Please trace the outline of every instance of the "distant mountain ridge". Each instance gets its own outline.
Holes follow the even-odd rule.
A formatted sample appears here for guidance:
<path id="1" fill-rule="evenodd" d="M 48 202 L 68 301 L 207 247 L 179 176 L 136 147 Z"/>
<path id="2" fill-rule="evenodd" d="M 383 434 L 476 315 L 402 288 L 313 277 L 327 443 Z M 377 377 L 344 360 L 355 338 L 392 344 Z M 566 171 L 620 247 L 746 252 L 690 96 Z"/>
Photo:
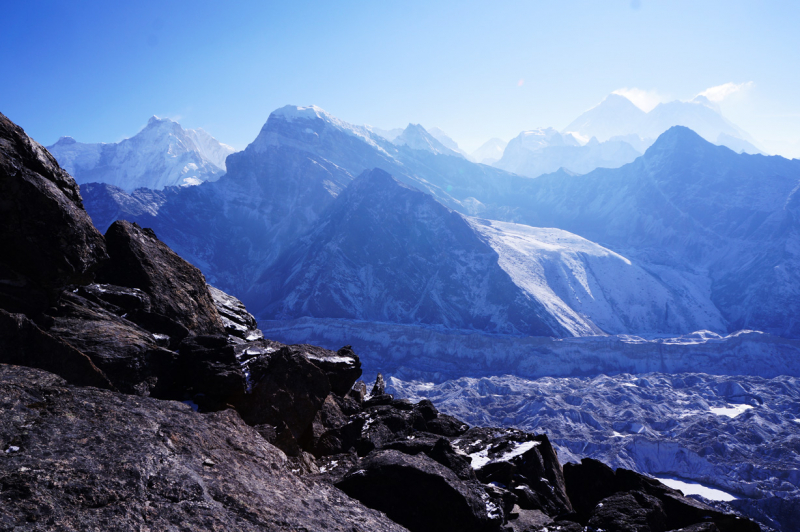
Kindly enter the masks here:
<path id="1" fill-rule="evenodd" d="M 627 98 L 618 94 L 611 94 L 600 103 L 585 112 L 563 129 L 564 133 L 575 132 L 588 138 L 595 137 L 601 142 L 633 134 L 650 143 L 671 127 L 676 126 L 688 127 L 710 142 L 727 146 L 736 151 L 754 154 L 761 153 L 751 136 L 721 115 L 719 107 L 704 96 L 698 96 L 690 101 L 673 101 L 659 104 L 648 112 L 643 111 Z"/>
<path id="2" fill-rule="evenodd" d="M 94 144 L 80 143 L 70 137 L 63 137 L 48 149 L 79 184 L 98 182 L 107 183 L 129 191 L 143 187 L 158 190 L 168 186 L 189 186 L 216 179 L 225 172 L 225 158 L 235 150 L 219 142 L 202 129 L 183 129 L 178 122 L 153 116 L 139 133 L 118 143 L 100 143 Z"/>
<path id="3" fill-rule="evenodd" d="M 634 160 L 642 154 L 625 141 L 611 140 L 600 143 L 594 137 L 587 143 L 583 144 L 571 133 L 562 134 L 552 128 L 541 128 L 523 132 L 508 143 L 500 159 L 492 164 L 494 166 L 521 175 L 532 177 L 554 172 L 561 168 L 580 174 L 587 173 L 599 167 L 608 168 L 617 168 Z"/>

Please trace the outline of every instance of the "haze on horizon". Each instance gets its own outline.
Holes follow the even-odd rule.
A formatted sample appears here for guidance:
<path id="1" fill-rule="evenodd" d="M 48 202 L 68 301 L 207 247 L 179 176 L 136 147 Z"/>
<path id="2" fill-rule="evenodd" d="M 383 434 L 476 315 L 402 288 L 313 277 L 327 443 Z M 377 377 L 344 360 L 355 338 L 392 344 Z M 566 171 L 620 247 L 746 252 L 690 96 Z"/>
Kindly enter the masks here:
<path id="1" fill-rule="evenodd" d="M 613 92 L 626 96 L 645 111 L 664 101 L 689 100 L 701 93 L 720 106 L 722 115 L 749 133 L 767 152 L 800 158 L 800 102 L 797 97 L 800 68 L 799 3 L 756 4 L 743 1 L 669 2 L 619 0 L 611 2 L 505 2 L 498 6 L 477 2 L 344 3 L 335 5 L 321 2 L 275 3 L 245 2 L 222 8 L 218 4 L 150 1 L 133 4 L 30 2 L 6 6 L 6 28 L 0 38 L 0 61 L 4 82 L 0 87 L 0 110 L 46 146 L 67 134 L 83 142 L 113 142 L 134 135 L 152 114 L 173 118 L 190 128 L 202 127 L 218 139 L 241 150 L 255 138 L 270 112 L 286 104 L 317 105 L 345 121 L 388 129 L 415 123 L 443 129 L 468 153 L 493 136 L 507 141 L 523 130 L 550 126 L 560 129 Z"/>

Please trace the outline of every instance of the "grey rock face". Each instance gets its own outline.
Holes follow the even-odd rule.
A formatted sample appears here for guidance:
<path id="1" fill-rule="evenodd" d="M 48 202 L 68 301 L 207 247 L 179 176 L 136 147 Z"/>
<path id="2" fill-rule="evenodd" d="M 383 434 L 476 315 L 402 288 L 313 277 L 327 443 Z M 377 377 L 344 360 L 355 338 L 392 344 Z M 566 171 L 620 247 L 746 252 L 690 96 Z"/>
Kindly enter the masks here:
<path id="1" fill-rule="evenodd" d="M 183 404 L 108 392 L 90 388 L 73 388 L 52 374 L 33 369 L 2 365 L 0 369 L 0 445 L 3 455 L 0 461 L 0 522 L 5 527 L 37 531 L 102 529 L 127 530 L 188 528 L 194 530 L 311 530 L 352 531 L 354 527 L 362 530 L 393 531 L 405 530 L 378 512 L 366 508 L 331 486 L 301 479 L 288 471 L 285 455 L 244 424 L 232 410 L 199 415 Z"/>
<path id="2" fill-rule="evenodd" d="M 94 363 L 121 392 L 128 393 L 162 396 L 174 390 L 173 380 L 176 376 L 177 354 L 159 345 L 151 332 L 124 318 L 70 291 L 65 291 L 61 296 L 56 307 L 41 321 L 47 333 L 64 341 L 90 358 Z"/>

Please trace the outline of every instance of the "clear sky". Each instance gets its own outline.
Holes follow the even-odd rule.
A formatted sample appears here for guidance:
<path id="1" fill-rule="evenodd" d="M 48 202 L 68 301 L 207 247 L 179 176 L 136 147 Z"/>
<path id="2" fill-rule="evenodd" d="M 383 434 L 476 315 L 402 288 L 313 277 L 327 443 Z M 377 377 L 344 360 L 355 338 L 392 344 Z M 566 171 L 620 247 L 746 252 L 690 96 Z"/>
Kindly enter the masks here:
<path id="1" fill-rule="evenodd" d="M 186 127 L 203 127 L 220 140 L 240 149 L 253 140 L 272 110 L 287 104 L 318 105 L 343 120 L 385 128 L 402 127 L 411 122 L 444 129 L 469 152 L 493 136 L 508 140 L 523 130 L 543 126 L 563 127 L 615 89 L 636 89 L 644 104 L 673 99 L 689 99 L 708 88 L 730 83 L 742 88 L 719 102 L 724 115 L 747 131 L 769 151 L 800 157 L 800 1 L 670 0 L 510 1 L 236 2 L 171 1 L 101 2 L 43 2 L 29 0 L 3 3 L 0 39 L 0 110 L 45 146 L 68 134 L 83 142 L 113 142 L 134 135 L 153 114 L 177 119 Z"/>

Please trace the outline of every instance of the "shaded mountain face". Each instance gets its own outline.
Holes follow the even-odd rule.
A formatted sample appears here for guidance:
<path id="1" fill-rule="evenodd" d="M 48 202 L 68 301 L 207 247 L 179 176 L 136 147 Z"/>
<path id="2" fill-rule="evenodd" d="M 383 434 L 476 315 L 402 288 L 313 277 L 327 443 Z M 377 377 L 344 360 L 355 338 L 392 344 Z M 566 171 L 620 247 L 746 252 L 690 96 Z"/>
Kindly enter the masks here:
<path id="1" fill-rule="evenodd" d="M 600 167 L 607 168 L 617 168 L 632 161 L 641 155 L 628 143 L 620 140 L 600 142 L 593 138 L 588 144 L 581 145 L 573 135 L 567 134 L 563 135 L 551 128 L 541 129 L 523 132 L 508 143 L 499 161 L 495 162 L 493 166 L 524 176 L 537 177 L 543 174 L 554 172 L 561 168 L 576 173 L 586 173 Z"/>
<path id="2" fill-rule="evenodd" d="M 229 172 L 218 181 L 187 188 L 170 187 L 161 192 L 139 189 L 130 194 L 106 184 L 83 185 L 89 208 L 99 225 L 110 224 L 113 219 L 126 219 L 154 229 L 163 241 L 202 270 L 211 283 L 233 293 L 242 294 L 250 287 L 265 266 L 272 263 L 289 244 L 314 226 L 320 214 L 351 180 L 350 174 L 336 165 L 293 148 L 271 145 L 258 150 L 252 147 L 228 157 Z"/>
<path id="3" fill-rule="evenodd" d="M 501 333 L 545 335 L 566 333 L 537 303 L 525 297 L 497 265 L 497 256 L 491 248 L 480 240 L 465 220 L 420 191 L 403 185 L 381 170 L 373 170 L 362 175 L 340 196 L 316 229 L 262 276 L 245 299 L 265 298 L 259 315 L 280 318 L 304 316 L 335 317 L 423 324 Z"/>
<path id="4" fill-rule="evenodd" d="M 574 336 L 643 330 L 664 333 L 707 327 L 720 330 L 725 327 L 715 308 L 698 295 L 672 289 L 628 259 L 565 231 L 461 217 L 419 191 L 399 183 L 381 170 L 373 170 L 357 178 L 332 206 L 317 228 L 269 269 L 246 297 L 261 317 L 271 319 L 294 319 L 303 317 L 334 318 L 432 325 L 507 334 Z"/>
<path id="5" fill-rule="evenodd" d="M 80 143 L 69 137 L 63 137 L 48 149 L 65 169 L 74 176 L 79 184 L 95 182 L 107 183 L 129 191 L 143 187 L 158 190 L 168 186 L 189 186 L 216 179 L 225 172 L 225 158 L 234 151 L 231 147 L 220 143 L 202 129 L 185 130 L 177 122 L 153 116 L 146 127 L 134 136 L 117 143 L 106 143 L 92 144 Z"/>
<path id="6" fill-rule="evenodd" d="M 718 107 L 703 96 L 699 96 L 689 102 L 677 101 L 661 103 L 648 112 L 642 111 L 623 95 L 611 94 L 599 104 L 581 115 L 564 129 L 564 133 L 575 132 L 586 137 L 595 137 L 601 142 L 617 137 L 622 137 L 633 134 L 637 136 L 649 145 L 656 138 L 673 126 L 682 126 L 690 128 L 708 141 L 727 146 L 738 152 L 759 153 L 750 136 L 721 115 Z"/>

